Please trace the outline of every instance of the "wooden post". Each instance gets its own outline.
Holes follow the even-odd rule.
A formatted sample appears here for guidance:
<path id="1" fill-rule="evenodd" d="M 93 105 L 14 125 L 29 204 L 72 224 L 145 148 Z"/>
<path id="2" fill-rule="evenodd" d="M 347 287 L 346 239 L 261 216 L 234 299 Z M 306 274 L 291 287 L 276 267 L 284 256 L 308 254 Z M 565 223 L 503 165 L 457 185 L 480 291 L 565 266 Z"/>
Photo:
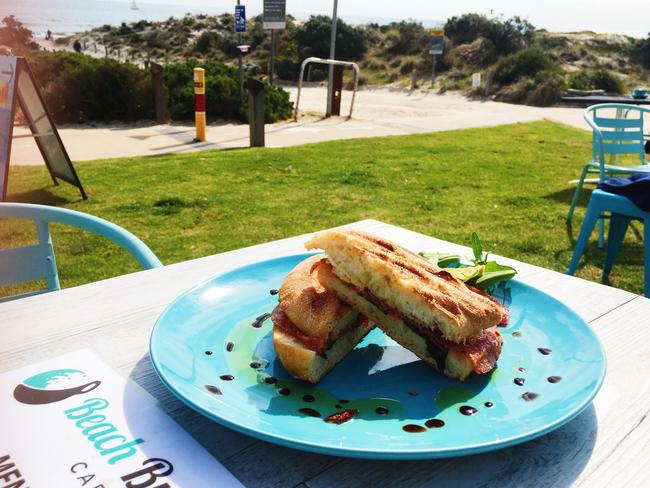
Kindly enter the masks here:
<path id="1" fill-rule="evenodd" d="M 247 88 L 249 93 L 248 102 L 249 134 L 251 147 L 265 147 L 265 139 L 264 88 L 264 84 L 255 78 L 249 77 L 247 81 Z"/>
<path id="2" fill-rule="evenodd" d="M 414 67 L 411 73 L 411 80 L 410 91 L 415 91 L 417 88 L 417 71 Z"/>
<path id="3" fill-rule="evenodd" d="M 161 124 L 169 122 L 170 116 L 167 104 L 168 102 L 167 90 L 165 88 L 163 80 L 163 66 L 152 62 L 151 66 L 152 86 L 154 101 L 154 112 L 156 121 Z"/>
<path id="4" fill-rule="evenodd" d="M 332 95 L 332 106 L 330 112 L 331 115 L 340 116 L 340 111 L 342 94 L 343 82 L 343 65 L 334 65 L 333 68 L 332 86 L 333 90 Z"/>

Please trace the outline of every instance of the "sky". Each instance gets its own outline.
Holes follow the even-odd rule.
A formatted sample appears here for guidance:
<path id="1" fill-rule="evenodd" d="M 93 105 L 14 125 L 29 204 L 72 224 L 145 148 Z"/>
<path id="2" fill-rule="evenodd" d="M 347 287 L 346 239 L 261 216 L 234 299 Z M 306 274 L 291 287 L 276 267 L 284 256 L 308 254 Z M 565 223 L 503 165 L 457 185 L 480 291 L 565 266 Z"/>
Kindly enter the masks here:
<path id="1" fill-rule="evenodd" d="M 338 9 L 341 16 L 389 18 L 410 18 L 422 21 L 445 21 L 448 17 L 470 12 L 503 14 L 507 16 L 519 15 L 526 18 L 537 27 L 555 31 L 593 30 L 597 32 L 618 33 L 644 37 L 650 32 L 650 0 L 618 0 L 614 2 L 607 0 L 492 0 L 459 0 L 453 1 L 409 0 L 403 3 L 393 0 L 340 0 Z M 311 14 L 332 14 L 333 0 L 287 0 L 287 12 L 300 17 L 307 17 Z M 190 0 L 194 4 L 204 4 L 213 7 L 222 7 L 226 11 L 232 10 L 236 0 Z M 263 0 L 242 0 L 242 4 L 246 5 L 249 15 L 261 12 Z M 138 0 L 142 3 L 150 2 L 184 4 L 184 0 Z"/>

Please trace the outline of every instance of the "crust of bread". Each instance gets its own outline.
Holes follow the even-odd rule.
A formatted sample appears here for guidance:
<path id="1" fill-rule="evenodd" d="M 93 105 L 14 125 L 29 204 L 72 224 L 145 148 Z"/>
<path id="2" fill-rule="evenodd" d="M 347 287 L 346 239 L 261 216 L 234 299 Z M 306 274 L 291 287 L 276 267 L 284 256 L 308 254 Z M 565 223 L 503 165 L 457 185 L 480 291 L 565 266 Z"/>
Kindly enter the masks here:
<path id="1" fill-rule="evenodd" d="M 306 335 L 320 339 L 328 343 L 335 341 L 346 328 L 350 326 L 357 318 L 358 314 L 334 295 L 326 290 L 316 278 L 312 270 L 313 266 L 322 259 L 324 255 L 317 255 L 308 258 L 297 265 L 285 278 L 278 291 L 279 306 L 295 326 Z"/>
<path id="2" fill-rule="evenodd" d="M 296 378 L 312 383 L 317 383 L 337 364 L 343 359 L 368 332 L 371 328 L 362 324 L 352 329 L 340 337 L 326 350 L 324 355 L 320 355 L 313 351 L 306 348 L 297 340 L 277 326 L 273 328 L 273 342 L 276 355 L 290 375 Z"/>
<path id="3" fill-rule="evenodd" d="M 394 243 L 364 232 L 336 229 L 316 234 L 306 245 L 307 249 L 324 249 L 336 275 L 360 290 L 367 290 L 382 301 L 385 306 L 394 310 L 409 320 L 425 328 L 438 328 L 444 337 L 453 342 L 462 343 L 479 335 L 482 330 L 496 325 L 502 320 L 502 309 L 489 299 L 469 289 L 464 283 L 430 262 Z"/>

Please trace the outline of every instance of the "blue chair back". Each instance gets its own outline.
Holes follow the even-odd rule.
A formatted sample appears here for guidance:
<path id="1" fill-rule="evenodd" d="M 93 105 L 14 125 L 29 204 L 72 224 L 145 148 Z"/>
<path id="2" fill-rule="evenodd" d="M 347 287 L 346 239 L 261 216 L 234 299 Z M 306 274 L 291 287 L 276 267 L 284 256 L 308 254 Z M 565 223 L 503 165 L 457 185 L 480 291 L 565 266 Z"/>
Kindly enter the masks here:
<path id="1" fill-rule="evenodd" d="M 641 164 L 648 164 L 645 158 L 644 123 L 644 114 L 650 114 L 650 109 L 639 106 L 625 104 L 608 103 L 594 105 L 587 108 L 584 113 L 584 118 L 592 129 L 592 157 L 594 162 L 600 163 L 601 169 L 601 182 L 605 177 L 606 156 L 614 155 L 614 160 L 620 155 L 637 155 Z"/>
<path id="2" fill-rule="evenodd" d="M 59 223 L 83 229 L 100 235 L 118 244 L 132 255 L 145 270 L 162 266 L 161 262 L 151 250 L 137 237 L 124 229 L 106 220 L 87 214 L 71 210 L 41 205 L 17 203 L 0 203 L 0 219 L 26 219 L 35 221 L 38 235 L 38 243 L 28 246 L 0 249 L 0 286 L 16 284 L 37 280 L 45 280 L 48 288 L 13 296 L 0 298 L 0 302 L 60 289 L 60 285 L 53 246 L 49 228 L 49 222 Z"/>

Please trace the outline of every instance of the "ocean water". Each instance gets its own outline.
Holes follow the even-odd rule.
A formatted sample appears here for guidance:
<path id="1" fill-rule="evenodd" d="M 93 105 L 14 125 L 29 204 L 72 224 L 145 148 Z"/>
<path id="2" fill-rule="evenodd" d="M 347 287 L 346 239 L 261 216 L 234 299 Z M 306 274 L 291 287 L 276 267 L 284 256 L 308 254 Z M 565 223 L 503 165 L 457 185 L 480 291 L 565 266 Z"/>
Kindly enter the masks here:
<path id="1" fill-rule="evenodd" d="M 123 22 L 131 23 L 141 20 L 158 21 L 165 20 L 170 17 L 181 17 L 187 13 L 197 14 L 201 13 L 212 14 L 218 14 L 235 9 L 227 6 L 232 2 L 221 2 L 217 1 L 210 5 L 197 5 L 190 2 L 179 5 L 137 2 L 138 10 L 131 10 L 132 1 L 86 0 L 0 0 L 0 18 L 10 15 L 14 15 L 39 37 L 43 36 L 48 29 L 58 35 L 75 33 L 84 31 L 107 24 L 112 25 L 119 25 Z"/>
<path id="2" fill-rule="evenodd" d="M 186 13 L 197 14 L 203 13 L 212 15 L 234 11 L 235 0 L 215 0 L 207 4 L 194 4 L 190 2 L 181 4 L 152 3 L 137 1 L 138 10 L 131 10 L 132 1 L 128 0 L 0 0 L 0 19 L 8 15 L 14 15 L 39 37 L 43 37 L 48 29 L 56 35 L 65 35 L 84 31 L 107 24 L 116 26 L 124 22 L 129 23 L 141 20 L 158 21 L 165 20 L 170 17 L 183 17 Z M 402 19 L 365 16 L 351 16 L 341 15 L 342 20 L 352 24 L 362 24 L 373 22 L 384 24 Z M 326 12 L 313 12 L 289 11 L 297 18 L 307 19 L 312 14 L 317 14 Z M 247 6 L 247 18 L 260 14 L 261 0 L 257 9 Z M 419 19 L 427 28 L 440 25 L 440 21 Z"/>

